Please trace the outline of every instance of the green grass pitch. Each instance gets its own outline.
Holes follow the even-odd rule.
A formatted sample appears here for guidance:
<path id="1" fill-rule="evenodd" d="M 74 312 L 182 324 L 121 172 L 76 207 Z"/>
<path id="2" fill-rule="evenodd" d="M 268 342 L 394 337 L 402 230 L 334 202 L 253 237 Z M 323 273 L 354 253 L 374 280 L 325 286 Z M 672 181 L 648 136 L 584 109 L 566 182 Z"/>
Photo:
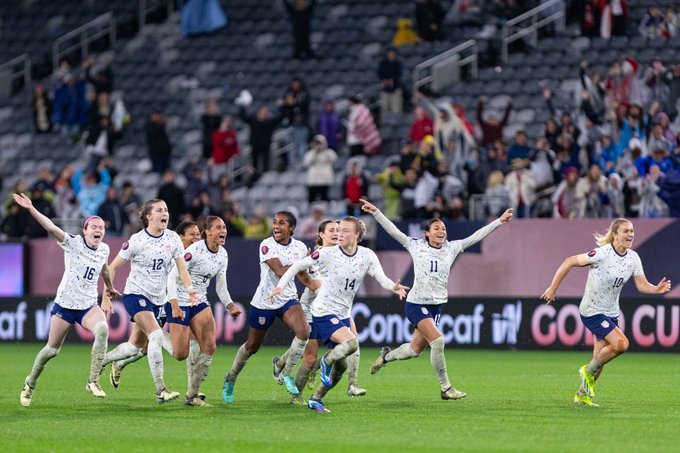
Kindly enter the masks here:
<path id="1" fill-rule="evenodd" d="M 296 452 L 371 451 L 533 451 L 537 452 L 602 451 L 680 451 L 680 362 L 675 354 L 627 354 L 608 365 L 596 387 L 598 408 L 575 408 L 571 402 L 578 383 L 577 368 L 589 358 L 586 352 L 447 351 L 448 370 L 454 385 L 469 394 L 462 401 L 443 401 L 427 354 L 409 361 L 392 363 L 372 377 L 368 371 L 378 349 L 363 348 L 359 383 L 369 391 L 364 398 L 348 398 L 345 378 L 324 400 L 332 414 L 318 414 L 303 407 L 290 405 L 285 389 L 271 379 L 271 357 L 285 348 L 264 348 L 250 360 L 237 382 L 234 405 L 228 407 L 221 399 L 222 378 L 236 351 L 235 347 L 218 347 L 211 373 L 203 388 L 214 408 L 184 407 L 181 400 L 157 405 L 146 358 L 125 369 L 120 389 L 113 389 L 108 382 L 108 369 L 101 382 L 108 396 L 98 400 L 84 390 L 89 367 L 89 345 L 65 345 L 60 355 L 49 363 L 37 385 L 32 405 L 27 409 L 19 405 L 19 394 L 40 344 L 3 344 L 0 348 L 0 444 L 3 452 L 40 451 L 112 451 L 126 453 L 137 451 L 289 451 Z M 186 384 L 185 366 L 165 354 L 166 383 L 184 394 Z"/>

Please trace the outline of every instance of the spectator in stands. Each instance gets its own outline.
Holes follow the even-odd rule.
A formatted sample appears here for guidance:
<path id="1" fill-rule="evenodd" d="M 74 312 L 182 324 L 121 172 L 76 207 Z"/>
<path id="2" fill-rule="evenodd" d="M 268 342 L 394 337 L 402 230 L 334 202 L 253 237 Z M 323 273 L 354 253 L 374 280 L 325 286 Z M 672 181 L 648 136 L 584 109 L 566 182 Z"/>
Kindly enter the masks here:
<path id="1" fill-rule="evenodd" d="M 493 145 L 496 140 L 503 138 L 503 129 L 507 124 L 512 108 L 512 101 L 508 102 L 502 119 L 499 122 L 496 114 L 489 114 L 485 120 L 484 115 L 484 109 L 486 102 L 486 97 L 480 97 L 477 108 L 477 120 L 482 131 L 482 136 L 480 144 L 482 147 Z"/>
<path id="2" fill-rule="evenodd" d="M 659 125 L 663 132 L 663 136 L 668 140 L 671 145 L 669 149 L 673 149 L 675 147 L 675 143 L 677 136 L 673 126 L 670 122 L 670 118 L 668 114 L 664 112 L 660 112 L 656 114 L 654 119 L 655 123 Z"/>
<path id="3" fill-rule="evenodd" d="M 632 163 L 636 168 L 639 175 L 643 178 L 648 175 L 652 166 L 657 166 L 661 173 L 666 173 L 675 167 L 674 163 L 671 159 L 668 149 L 663 147 L 651 148 L 652 152 L 647 156 L 640 156 Z"/>
<path id="4" fill-rule="evenodd" d="M 323 135 L 317 135 L 312 140 L 311 147 L 304 157 L 303 163 L 307 170 L 308 201 L 311 203 L 315 201 L 329 201 L 329 196 L 328 191 L 334 180 L 333 164 L 337 160 L 338 156 L 333 150 L 329 148 Z"/>
<path id="5" fill-rule="evenodd" d="M 38 175 L 37 179 L 30 188 L 31 192 L 37 188 L 41 188 L 40 189 L 42 193 L 42 197 L 49 202 L 53 202 L 55 196 L 54 180 L 49 164 L 43 164 L 38 167 Z"/>
<path id="6" fill-rule="evenodd" d="M 308 92 L 300 78 L 294 78 L 291 82 L 288 90 L 283 98 L 279 100 L 282 114 L 287 121 L 288 125 L 291 129 L 291 136 L 294 146 L 293 161 L 287 162 L 291 165 L 294 162 L 300 163 L 303 159 L 305 152 L 307 151 L 309 134 L 308 125 L 309 106 L 310 102 Z"/>
<path id="7" fill-rule="evenodd" d="M 283 0 L 284 5 L 290 16 L 293 28 L 294 47 L 293 58 L 298 59 L 306 59 L 314 57 L 310 44 L 311 22 L 313 12 L 316 0 Z"/>
<path id="8" fill-rule="evenodd" d="M 521 130 L 515 134 L 514 142 L 508 149 L 507 161 L 511 162 L 515 159 L 523 159 L 528 161 L 529 155 L 531 148 L 528 144 L 527 136 L 525 131 Z"/>
<path id="9" fill-rule="evenodd" d="M 237 205 L 234 203 L 230 209 L 225 209 L 222 214 L 222 218 L 226 224 L 228 235 L 231 237 L 243 237 L 246 228 L 248 223 L 244 217 L 240 215 L 239 209 Z"/>
<path id="10" fill-rule="evenodd" d="M 669 93 L 667 103 L 667 112 L 669 115 L 671 120 L 675 120 L 678 114 L 677 102 L 680 97 L 680 64 L 673 64 L 670 71 L 665 73 L 664 82 L 668 85 Z"/>
<path id="11" fill-rule="evenodd" d="M 195 156 L 191 158 L 183 170 L 183 173 L 186 179 L 185 194 L 187 206 L 190 206 L 196 198 L 198 198 L 201 192 L 208 190 L 208 185 L 204 173 L 204 169 L 199 158 Z"/>
<path id="12" fill-rule="evenodd" d="M 425 108 L 421 106 L 417 106 L 414 110 L 414 120 L 410 129 L 409 138 L 412 142 L 417 143 L 421 141 L 426 135 L 434 135 L 433 122 Z"/>
<path id="13" fill-rule="evenodd" d="M 539 136 L 534 147 L 529 153 L 528 158 L 531 162 L 530 166 L 538 191 L 546 189 L 554 185 L 555 180 L 553 170 L 556 157 L 554 150 L 551 149 L 547 140 Z"/>
<path id="14" fill-rule="evenodd" d="M 163 175 L 162 185 L 160 187 L 156 198 L 165 201 L 169 211 L 171 227 L 177 226 L 180 222 L 180 216 L 186 212 L 185 197 L 185 192 L 176 184 L 175 177 L 175 173 L 169 169 Z"/>
<path id="15" fill-rule="evenodd" d="M 583 60 L 579 66 L 581 84 L 583 88 L 581 102 L 581 111 L 596 124 L 601 124 L 606 114 L 606 105 L 605 101 L 606 93 L 599 71 L 593 71 L 587 74 L 588 60 Z"/>
<path id="16" fill-rule="evenodd" d="M 253 214 L 245 228 L 243 235 L 245 239 L 263 239 L 269 237 L 271 234 L 271 221 L 266 214 L 266 210 L 265 206 L 260 204 L 256 206 Z"/>
<path id="17" fill-rule="evenodd" d="M 399 165 L 402 172 L 405 173 L 408 168 L 414 168 L 414 165 L 417 154 L 415 150 L 416 145 L 409 140 L 405 140 L 402 145 L 400 156 L 400 161 Z"/>
<path id="18" fill-rule="evenodd" d="M 423 171 L 420 175 L 415 186 L 414 199 L 414 207 L 417 213 L 417 218 L 427 218 L 427 205 L 433 198 L 438 189 L 440 181 L 437 177 L 428 171 Z"/>
<path id="19" fill-rule="evenodd" d="M 600 19 L 599 15 L 599 11 L 597 11 L 597 0 L 586 0 L 582 3 L 576 3 L 583 8 L 580 15 L 581 35 L 592 38 L 599 35 L 598 23 Z"/>
<path id="20" fill-rule="evenodd" d="M 373 154 L 377 152 L 382 143 L 381 137 L 369 110 L 360 100 L 356 95 L 349 98 L 349 112 L 347 132 L 347 143 L 350 148 L 350 155 L 354 156 L 368 154 Z"/>
<path id="21" fill-rule="evenodd" d="M 343 192 L 346 205 L 347 215 L 357 216 L 361 216 L 361 204 L 360 199 L 365 198 L 368 194 L 369 180 L 366 176 L 363 170 L 363 160 L 357 157 L 354 157 L 347 160 L 346 172 L 343 183 Z"/>
<path id="22" fill-rule="evenodd" d="M 214 209 L 209 190 L 202 190 L 191 202 L 188 208 L 188 211 L 197 222 L 201 219 L 210 216 L 219 216 L 220 213 Z"/>
<path id="23" fill-rule="evenodd" d="M 64 75 L 63 83 L 59 85 L 55 91 L 51 117 L 51 121 L 55 129 L 60 132 L 62 136 L 66 136 L 77 137 L 81 129 L 81 126 L 87 122 L 86 82 L 82 79 L 76 80 L 72 74 L 68 73 Z"/>
<path id="24" fill-rule="evenodd" d="M 23 179 L 18 179 L 15 183 L 11 191 L 8 193 L 4 203 L 5 210 L 8 210 L 10 205 L 14 202 L 12 195 L 15 193 L 19 194 L 23 193 L 28 194 L 28 189 Z"/>
<path id="25" fill-rule="evenodd" d="M 382 212 L 389 220 L 398 219 L 401 215 L 401 188 L 404 182 L 404 176 L 400 167 L 400 159 L 394 155 L 390 160 L 383 171 L 375 176 L 375 181 L 383 187 L 384 199 L 385 206 Z"/>
<path id="26" fill-rule="evenodd" d="M 604 85 L 606 91 L 612 108 L 615 108 L 616 106 L 629 103 L 635 74 L 637 73 L 638 66 L 638 62 L 628 56 L 622 60 L 614 61 L 608 70 L 608 74 L 605 80 Z"/>
<path id="27" fill-rule="evenodd" d="M 628 18 L 628 0 L 598 0 L 601 19 L 600 24 L 600 33 L 603 38 L 608 38 L 615 34 L 619 36 L 627 34 Z"/>
<path id="28" fill-rule="evenodd" d="M 86 146 L 86 155 L 89 156 L 89 163 L 87 169 L 87 173 L 94 173 L 104 158 L 113 156 L 115 143 L 117 135 L 113 130 L 108 116 L 102 116 L 94 123 L 89 128 L 89 133 L 85 142 Z"/>
<path id="29" fill-rule="evenodd" d="M 120 202 L 118 198 L 118 192 L 116 188 L 111 185 L 106 191 L 105 200 L 99 207 L 96 214 L 104 220 L 107 235 L 118 236 L 126 235 L 129 233 L 126 229 L 130 222 L 127 214 Z"/>
<path id="30" fill-rule="evenodd" d="M 119 201 L 128 215 L 130 222 L 131 231 L 136 232 L 140 230 L 139 213 L 142 207 L 142 201 L 140 196 L 136 192 L 133 183 L 129 181 L 124 181 L 122 187 Z"/>
<path id="31" fill-rule="evenodd" d="M 161 175 L 171 166 L 172 149 L 166 129 L 166 119 L 164 114 L 158 109 L 153 109 L 145 126 L 145 131 L 148 151 L 152 164 L 152 171 Z"/>
<path id="32" fill-rule="evenodd" d="M 97 96 L 102 93 L 106 93 L 107 95 L 113 91 L 113 72 L 111 66 L 111 60 L 108 58 L 101 58 L 97 64 L 96 62 L 95 55 L 93 54 L 86 58 L 82 65 L 83 70 L 86 76 L 87 81 L 94 87 Z"/>
<path id="33" fill-rule="evenodd" d="M 441 28 L 445 15 L 445 11 L 436 0 L 416 0 L 415 12 L 416 26 L 419 38 L 425 41 L 435 41 L 443 38 Z"/>
<path id="34" fill-rule="evenodd" d="M 36 131 L 38 133 L 47 133 L 51 131 L 52 125 L 50 120 L 52 111 L 52 103 L 48 96 L 44 86 L 41 82 L 34 86 L 31 104 L 31 107 L 33 114 Z"/>
<path id="35" fill-rule="evenodd" d="M 510 207 L 510 194 L 504 183 L 504 176 L 502 172 L 494 169 L 488 176 L 484 193 L 484 206 L 486 217 L 497 218 Z"/>
<path id="36" fill-rule="evenodd" d="M 404 173 L 404 179 L 402 184 L 395 182 L 394 185 L 401 193 L 401 207 L 402 217 L 405 219 L 413 219 L 418 217 L 418 213 L 415 207 L 415 200 L 416 188 L 418 180 L 418 175 L 416 170 L 412 168 L 407 168 Z"/>
<path id="37" fill-rule="evenodd" d="M 525 218 L 530 217 L 530 209 L 535 198 L 536 184 L 532 174 L 526 167 L 527 165 L 525 159 L 516 159 L 510 162 L 511 171 L 506 175 L 505 184 L 510 194 L 510 199 L 511 205 L 518 218 Z"/>
<path id="38" fill-rule="evenodd" d="M 609 202 L 607 208 L 608 212 L 607 217 L 614 218 L 625 217 L 624 206 L 623 183 L 621 176 L 617 173 L 613 172 L 608 176 L 607 195 Z"/>
<path id="39" fill-rule="evenodd" d="M 387 112 L 402 113 L 403 109 L 403 93 L 401 80 L 403 68 L 395 47 L 389 46 L 385 52 L 385 56 L 380 62 L 377 69 L 377 73 L 381 88 L 380 101 L 381 112 L 383 115 Z"/>
<path id="40" fill-rule="evenodd" d="M 602 218 L 606 216 L 607 212 L 607 206 L 609 201 L 607 197 L 607 186 L 608 180 L 602 173 L 600 167 L 593 163 L 584 177 L 580 178 L 576 188 L 576 194 L 579 204 L 579 218 Z"/>
<path id="41" fill-rule="evenodd" d="M 244 106 L 240 106 L 240 116 L 243 121 L 249 124 L 250 130 L 249 140 L 251 147 L 252 167 L 260 174 L 270 170 L 270 150 L 273 132 L 280 124 L 282 115 L 272 116 L 268 108 L 265 106 L 260 107 L 255 115 L 249 115 Z"/>
<path id="42" fill-rule="evenodd" d="M 438 174 L 438 160 L 435 153 L 435 141 L 433 136 L 426 136 L 419 144 L 417 152 L 412 166 L 421 174 L 426 171 L 428 171 L 435 176 Z"/>
<path id="43" fill-rule="evenodd" d="M 669 212 L 668 205 L 658 195 L 660 188 L 659 186 L 664 179 L 664 175 L 658 165 L 651 165 L 648 174 L 642 179 L 640 187 L 640 202 L 639 211 L 640 217 L 648 218 L 667 217 Z"/>
<path id="44" fill-rule="evenodd" d="M 420 93 L 415 96 L 430 113 L 434 119 L 434 124 L 435 152 L 438 159 L 442 159 L 454 151 L 460 150 L 460 156 L 467 154 L 467 147 L 474 145 L 474 139 L 467 126 L 467 120 L 462 119 L 458 116 L 454 107 L 451 103 L 447 101 L 439 102 L 435 105 L 429 98 Z"/>
<path id="45" fill-rule="evenodd" d="M 417 33 L 413 29 L 413 23 L 411 19 L 405 18 L 398 18 L 397 21 L 397 31 L 396 31 L 392 41 L 392 45 L 396 47 L 400 47 L 405 45 L 417 43 L 418 37 Z"/>
<path id="46" fill-rule="evenodd" d="M 323 109 L 320 115 L 318 127 L 319 133 L 325 137 L 329 148 L 337 152 L 339 149 L 340 144 L 343 139 L 342 127 L 338 113 L 335 110 L 335 101 L 331 98 L 323 98 Z"/>
<path id="47" fill-rule="evenodd" d="M 323 203 L 316 203 L 311 206 L 309 215 L 304 218 L 300 224 L 298 236 L 297 232 L 296 228 L 296 237 L 301 240 L 306 241 L 317 239 L 319 225 L 324 221 L 326 211 Z"/>
<path id="48" fill-rule="evenodd" d="M 557 149 L 557 141 L 560 134 L 559 127 L 557 123 L 554 119 L 551 118 L 546 121 L 545 128 L 544 136 L 550 145 L 551 149 Z"/>
<path id="49" fill-rule="evenodd" d="M 438 162 L 437 172 L 437 176 L 439 180 L 439 186 L 438 184 L 437 192 L 441 194 L 446 201 L 450 201 L 456 199 L 462 199 L 466 188 L 462 178 L 450 173 L 446 162 L 442 160 Z"/>
<path id="50" fill-rule="evenodd" d="M 187 0 L 178 3 L 182 6 L 181 15 L 181 30 L 183 36 L 196 36 L 211 33 L 227 25 L 227 19 L 219 0 Z"/>
<path id="51" fill-rule="evenodd" d="M 43 198 L 43 186 L 39 185 L 31 190 L 30 198 L 36 210 L 50 219 L 56 217 L 56 212 L 53 207 L 52 203 Z M 21 210 L 24 217 L 23 221 L 23 225 L 25 225 L 25 234 L 29 239 L 47 237 L 48 233 L 33 216 L 29 215 L 27 210 Z"/>
<path id="52" fill-rule="evenodd" d="M 645 84 L 648 89 L 650 102 L 654 101 L 659 103 L 660 105 L 664 105 L 669 96 L 668 87 L 664 82 L 666 70 L 660 57 L 655 57 L 652 61 L 649 67 L 645 70 L 644 77 Z"/>
<path id="53" fill-rule="evenodd" d="M 647 149 L 652 151 L 657 150 L 669 151 L 673 148 L 673 144 L 664 134 L 663 128 L 660 124 L 656 124 L 652 127 L 652 131 L 649 137 L 647 144 Z M 666 171 L 663 168 L 662 171 Z"/>
<path id="54" fill-rule="evenodd" d="M 61 218 L 72 218 L 77 216 L 78 214 L 77 200 L 72 185 L 71 181 L 74 173 L 73 168 L 69 163 L 60 170 L 58 178 L 54 181 L 55 199 L 54 206 L 58 216 Z"/>
<path id="55" fill-rule="evenodd" d="M 98 175 L 95 173 L 87 173 L 84 179 L 84 183 L 77 194 L 80 208 L 80 212 L 83 217 L 88 217 L 96 214 L 99 208 L 106 198 L 106 191 L 109 187 L 109 183 L 104 183 L 100 178 L 98 181 Z"/>
<path id="56" fill-rule="evenodd" d="M 92 96 L 87 111 L 89 126 L 99 124 L 101 118 L 105 118 L 110 119 L 112 112 L 112 106 L 110 100 L 109 92 L 98 92 L 100 93 L 89 92 L 87 96 Z"/>
<path id="57" fill-rule="evenodd" d="M 211 182 L 215 182 L 223 175 L 227 173 L 229 160 L 235 156 L 239 155 L 240 151 L 236 132 L 233 127 L 233 119 L 229 116 L 224 116 L 218 130 L 215 131 L 212 136 L 212 155 L 208 162 L 209 166 L 209 176 Z"/>
<path id="58" fill-rule="evenodd" d="M 508 173 L 509 167 L 505 161 L 499 158 L 498 146 L 501 144 L 486 147 L 479 162 L 477 167 L 474 171 L 471 184 L 471 190 L 472 194 L 480 194 L 485 193 L 487 187 L 487 183 L 492 172 L 499 171 L 503 174 Z"/>
<path id="59" fill-rule="evenodd" d="M 568 167 L 564 173 L 564 179 L 558 185 L 552 196 L 553 208 L 553 218 L 564 218 L 573 219 L 578 218 L 580 205 L 577 193 L 577 186 L 579 181 L 578 170 L 574 167 Z"/>
<path id="60" fill-rule="evenodd" d="M 26 233 L 26 218 L 23 213 L 23 212 L 16 203 L 10 203 L 7 209 L 7 215 L 2 220 L 0 224 L 0 232 L 7 238 L 22 238 Z"/>
<path id="61" fill-rule="evenodd" d="M 212 139 L 214 132 L 218 130 L 222 121 L 217 100 L 213 98 L 209 98 L 205 100 L 204 108 L 204 112 L 201 116 L 202 130 L 203 158 L 208 161 L 212 156 Z"/>
<path id="62" fill-rule="evenodd" d="M 638 31 L 643 38 L 652 39 L 661 38 L 666 33 L 665 20 L 665 16 L 660 8 L 657 4 L 653 4 L 648 7 L 647 12 L 641 21 L 638 27 Z"/>
<path id="63" fill-rule="evenodd" d="M 604 133 L 599 141 L 596 142 L 595 147 L 595 156 L 598 156 L 598 162 L 603 173 L 607 176 L 616 171 L 617 164 L 620 157 L 617 144 L 613 140 L 610 134 Z"/>
<path id="64" fill-rule="evenodd" d="M 221 212 L 227 209 L 231 209 L 235 203 L 232 196 L 231 189 L 231 180 L 227 174 L 222 174 L 216 183 L 210 184 L 208 188 L 213 205 L 214 210 Z"/>

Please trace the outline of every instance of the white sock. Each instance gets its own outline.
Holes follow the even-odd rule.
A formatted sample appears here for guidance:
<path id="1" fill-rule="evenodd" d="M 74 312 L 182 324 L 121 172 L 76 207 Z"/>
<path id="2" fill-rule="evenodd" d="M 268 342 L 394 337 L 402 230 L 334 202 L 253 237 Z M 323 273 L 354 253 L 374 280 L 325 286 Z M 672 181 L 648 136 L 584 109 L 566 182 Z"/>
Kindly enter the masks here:
<path id="1" fill-rule="evenodd" d="M 95 325 L 94 330 L 94 340 L 91 355 L 91 367 L 90 371 L 89 382 L 98 382 L 100 372 L 102 368 L 102 363 L 106 354 L 108 343 L 108 326 L 106 322 L 102 321 Z"/>
<path id="2" fill-rule="evenodd" d="M 148 338 L 149 341 L 148 346 L 148 357 L 149 365 L 157 393 L 161 392 L 165 387 L 163 372 L 163 361 L 162 348 L 163 334 L 161 329 L 157 329 L 151 333 Z"/>
<path id="3" fill-rule="evenodd" d="M 187 392 L 187 397 L 193 398 L 197 396 L 200 390 L 202 384 L 208 376 L 209 369 L 212 363 L 213 356 L 200 352 L 195 362 L 194 369 L 192 375 L 192 381 Z"/>
<path id="4" fill-rule="evenodd" d="M 388 352 L 385 356 L 385 362 L 389 362 L 399 360 L 405 360 L 420 356 L 414 351 L 410 343 L 404 343 L 394 350 Z"/>
<path id="5" fill-rule="evenodd" d="M 353 338 L 342 343 L 334 347 L 332 351 L 326 355 L 325 360 L 326 364 L 333 365 L 337 361 L 345 358 L 352 354 L 357 350 L 359 346 L 357 338 Z"/>
<path id="6" fill-rule="evenodd" d="M 126 342 L 119 345 L 111 351 L 106 354 L 102 363 L 102 367 L 113 361 L 117 361 L 129 358 L 140 354 L 141 349 L 135 346 L 128 342 Z"/>
<path id="7" fill-rule="evenodd" d="M 349 385 L 357 385 L 357 378 L 359 366 L 360 354 L 360 349 L 357 349 L 354 353 L 347 357 L 348 369 L 348 381 Z"/>
<path id="8" fill-rule="evenodd" d="M 122 360 L 116 361 L 116 365 L 119 370 L 123 370 L 122 369 L 129 364 L 137 361 L 146 355 L 147 354 L 143 353 L 141 349 L 138 349 L 136 354 Z"/>
<path id="9" fill-rule="evenodd" d="M 304 352 L 307 342 L 307 340 L 301 340 L 296 337 L 295 336 L 288 350 L 288 356 L 285 362 L 285 366 L 282 372 L 285 375 L 290 376 L 294 367 L 302 356 Z"/>
<path id="10" fill-rule="evenodd" d="M 251 355 L 245 347 L 244 343 L 239 349 L 236 356 L 234 360 L 231 368 L 227 374 L 226 379 L 227 382 L 235 383 L 236 380 Z"/>
<path id="11" fill-rule="evenodd" d="M 45 366 L 47 362 L 53 358 L 58 355 L 60 349 L 55 349 L 46 344 L 39 352 L 36 356 L 30 375 L 27 377 L 26 381 L 31 388 L 35 388 L 36 383 Z"/>
<path id="12" fill-rule="evenodd" d="M 431 350 L 431 355 L 430 360 L 434 370 L 438 377 L 441 389 L 443 391 L 451 387 L 447 372 L 446 359 L 445 361 L 444 349 L 445 343 L 444 338 L 440 336 L 430 344 Z"/>
<path id="13" fill-rule="evenodd" d="M 163 337 L 162 346 L 171 356 L 173 353 L 171 338 L 170 333 L 166 331 L 161 331 L 163 332 Z"/>
<path id="14" fill-rule="evenodd" d="M 200 353 L 200 347 L 197 340 L 190 340 L 189 353 L 186 359 L 186 363 L 188 380 L 188 387 L 191 387 L 192 378 L 196 361 Z"/>
<path id="15" fill-rule="evenodd" d="M 276 367 L 279 372 L 282 371 L 290 354 L 290 347 L 283 355 L 279 357 L 276 363 Z"/>

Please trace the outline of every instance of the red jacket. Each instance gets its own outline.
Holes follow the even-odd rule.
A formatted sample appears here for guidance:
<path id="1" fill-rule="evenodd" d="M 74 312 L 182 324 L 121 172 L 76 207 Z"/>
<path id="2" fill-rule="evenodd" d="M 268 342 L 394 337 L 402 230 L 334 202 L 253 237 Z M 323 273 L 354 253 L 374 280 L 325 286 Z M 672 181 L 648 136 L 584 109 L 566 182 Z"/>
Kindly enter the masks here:
<path id="1" fill-rule="evenodd" d="M 232 129 L 225 131 L 220 131 L 219 129 L 212 134 L 212 157 L 215 164 L 223 164 L 229 161 L 234 156 L 240 154 L 237 138 L 235 131 Z"/>
<path id="2" fill-rule="evenodd" d="M 433 135 L 433 120 L 428 116 L 422 119 L 414 121 L 412 125 L 410 130 L 409 139 L 414 142 L 420 142 L 425 136 L 429 135 Z"/>

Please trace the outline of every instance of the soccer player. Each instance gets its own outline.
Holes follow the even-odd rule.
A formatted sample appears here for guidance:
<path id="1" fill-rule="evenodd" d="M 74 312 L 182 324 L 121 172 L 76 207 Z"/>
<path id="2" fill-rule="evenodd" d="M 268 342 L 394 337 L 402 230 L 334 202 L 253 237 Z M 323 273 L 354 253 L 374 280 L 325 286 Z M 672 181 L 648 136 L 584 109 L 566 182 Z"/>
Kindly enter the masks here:
<path id="1" fill-rule="evenodd" d="M 451 268 L 457 256 L 467 248 L 475 244 L 512 219 L 512 209 L 508 209 L 496 220 L 462 240 L 447 241 L 446 225 L 440 220 L 434 219 L 427 222 L 425 229 L 425 239 L 417 239 L 406 236 L 373 205 L 365 200 L 361 200 L 363 211 L 371 213 L 380 225 L 412 255 L 415 276 L 413 286 L 406 299 L 405 308 L 406 316 L 415 328 L 412 342 L 403 344 L 393 351 L 386 347 L 382 348 L 380 355 L 370 368 L 373 375 L 389 362 L 414 358 L 419 356 L 430 345 L 430 361 L 439 381 L 441 391 L 440 395 L 443 400 L 456 400 L 465 397 L 466 393 L 457 390 L 451 385 L 448 375 L 444 351 L 445 341 L 438 327 L 443 304 L 448 303 L 448 281 Z"/>
<path id="2" fill-rule="evenodd" d="M 239 349 L 231 367 L 225 378 L 222 395 L 227 404 L 233 403 L 235 381 L 249 358 L 259 350 L 269 329 L 277 317 L 281 319 L 287 327 L 293 331 L 295 336 L 290 347 L 290 351 L 281 375 L 287 391 L 293 395 L 300 394 L 290 374 L 304 352 L 309 336 L 309 327 L 298 298 L 297 290 L 293 281 L 289 281 L 281 295 L 273 299 L 267 298 L 292 263 L 305 257 L 308 252 L 306 245 L 292 237 L 297 221 L 292 213 L 285 211 L 275 213 L 272 228 L 273 235 L 261 242 L 259 255 L 260 265 L 260 281 L 250 305 L 248 339 Z M 303 284 L 314 289 L 317 287 L 306 272 L 299 272 L 298 277 Z"/>
<path id="3" fill-rule="evenodd" d="M 131 363 L 135 362 L 147 355 L 148 339 L 144 347 L 136 354 L 123 360 L 111 362 L 111 369 L 109 378 L 111 384 L 114 388 L 118 388 L 120 384 L 121 375 L 124 368 Z M 175 230 L 179 237 L 185 249 L 192 244 L 200 240 L 201 234 L 197 224 L 192 221 L 182 221 Z M 187 359 L 187 371 L 190 379 L 193 362 L 198 355 L 199 351 L 199 346 L 192 334 L 190 342 L 190 353 Z M 163 343 L 163 347 L 168 353 L 172 354 L 172 346 L 168 331 L 163 331 L 164 336 Z M 164 307 L 160 311 L 158 319 L 160 327 L 163 327 L 167 318 Z M 175 268 L 173 262 L 173 269 Z"/>
<path id="4" fill-rule="evenodd" d="M 166 296 L 167 278 L 172 266 L 172 260 L 176 265 L 182 282 L 189 292 L 190 300 L 196 304 L 198 300 L 184 261 L 184 248 L 178 235 L 167 228 L 169 217 L 167 206 L 163 200 L 153 199 L 145 202 L 139 217 L 144 229 L 132 235 L 129 241 L 124 243 L 119 253 L 110 265 L 112 279 L 119 267 L 130 260 L 131 268 L 124 291 L 124 305 L 134 324 L 129 340 L 106 354 L 103 365 L 137 355 L 148 340 L 148 357 L 150 369 L 156 389 L 156 401 L 162 403 L 173 400 L 179 396 L 178 392 L 168 390 L 164 382 L 162 344 L 164 336 L 158 320 Z"/>
<path id="5" fill-rule="evenodd" d="M 594 344 L 592 360 L 579 368 L 581 384 L 574 398 L 574 403 L 583 406 L 599 406 L 593 402 L 595 381 L 599 378 L 604 365 L 625 352 L 630 342 L 618 326 L 618 319 L 620 311 L 619 298 L 623 285 L 633 276 L 637 290 L 644 294 L 664 294 L 671 290 L 671 281 L 663 277 L 657 285 L 650 284 L 645 276 L 639 255 L 631 249 L 634 238 L 634 229 L 632 223 L 624 218 L 618 218 L 612 221 L 607 231 L 603 234 L 595 234 L 597 247 L 589 252 L 569 257 L 559 267 L 550 285 L 540 297 L 549 304 L 555 301 L 558 287 L 572 268 L 590 266 L 584 294 L 579 307 L 582 323 L 594 334 Z"/>
<path id="6" fill-rule="evenodd" d="M 105 312 L 110 312 L 110 305 L 103 304 L 102 308 L 97 304 L 98 294 L 97 285 L 100 274 L 112 296 L 119 294 L 113 287 L 107 264 L 109 253 L 109 246 L 102 242 L 105 234 L 105 223 L 99 216 L 90 216 L 83 222 L 82 229 L 83 236 L 75 236 L 66 233 L 40 212 L 35 209 L 30 199 L 23 194 L 12 194 L 13 200 L 20 206 L 27 210 L 46 231 L 55 238 L 64 250 L 65 271 L 59 286 L 51 313 L 49 335 L 46 346 L 37 354 L 30 374 L 26 377 L 20 400 L 22 406 L 29 407 L 37 381 L 47 362 L 58 354 L 71 327 L 76 322 L 94 334 L 94 340 L 91 356 L 90 376 L 85 388 L 96 397 L 106 397 L 98 382 L 100 365 L 106 352 L 108 337 L 108 329 Z"/>
<path id="7" fill-rule="evenodd" d="M 270 297 L 277 297 L 291 281 L 294 275 L 315 265 L 328 269 L 327 273 L 321 274 L 322 284 L 311 308 L 313 323 L 319 338 L 331 351 L 322 356 L 320 362 L 320 377 L 321 383 L 312 397 L 308 400 L 308 407 L 319 412 L 330 412 L 323 404 L 322 399 L 330 389 L 336 386 L 347 367 L 347 357 L 351 356 L 358 348 L 358 339 L 350 328 L 350 314 L 354 298 L 366 274 L 373 275 L 382 287 L 393 292 L 401 298 L 405 297 L 408 288 L 389 279 L 385 274 L 375 253 L 369 249 L 358 245 L 366 230 L 363 222 L 355 217 L 346 217 L 339 223 L 339 242 L 337 246 L 322 248 L 313 252 L 310 256 L 294 263 L 282 277 Z"/>
<path id="8" fill-rule="evenodd" d="M 215 332 L 215 322 L 207 296 L 209 281 L 216 277 L 216 291 L 220 300 L 235 319 L 241 313 L 232 300 L 227 288 L 226 275 L 228 263 L 228 255 L 224 247 L 227 234 L 226 225 L 220 217 L 208 216 L 205 221 L 205 227 L 202 234 L 203 240 L 190 245 L 186 250 L 184 259 L 199 301 L 198 305 L 191 303 L 188 292 L 180 283 L 178 269 L 173 269 L 168 276 L 168 297 L 170 301 L 164 304 L 171 335 L 173 355 L 177 360 L 185 360 L 190 354 L 190 336 L 192 332 L 198 342 L 200 350 L 192 365 L 192 369 L 188 370 L 190 378 L 184 405 L 193 406 L 210 406 L 199 397 L 201 385 L 207 377 L 216 347 Z"/>

